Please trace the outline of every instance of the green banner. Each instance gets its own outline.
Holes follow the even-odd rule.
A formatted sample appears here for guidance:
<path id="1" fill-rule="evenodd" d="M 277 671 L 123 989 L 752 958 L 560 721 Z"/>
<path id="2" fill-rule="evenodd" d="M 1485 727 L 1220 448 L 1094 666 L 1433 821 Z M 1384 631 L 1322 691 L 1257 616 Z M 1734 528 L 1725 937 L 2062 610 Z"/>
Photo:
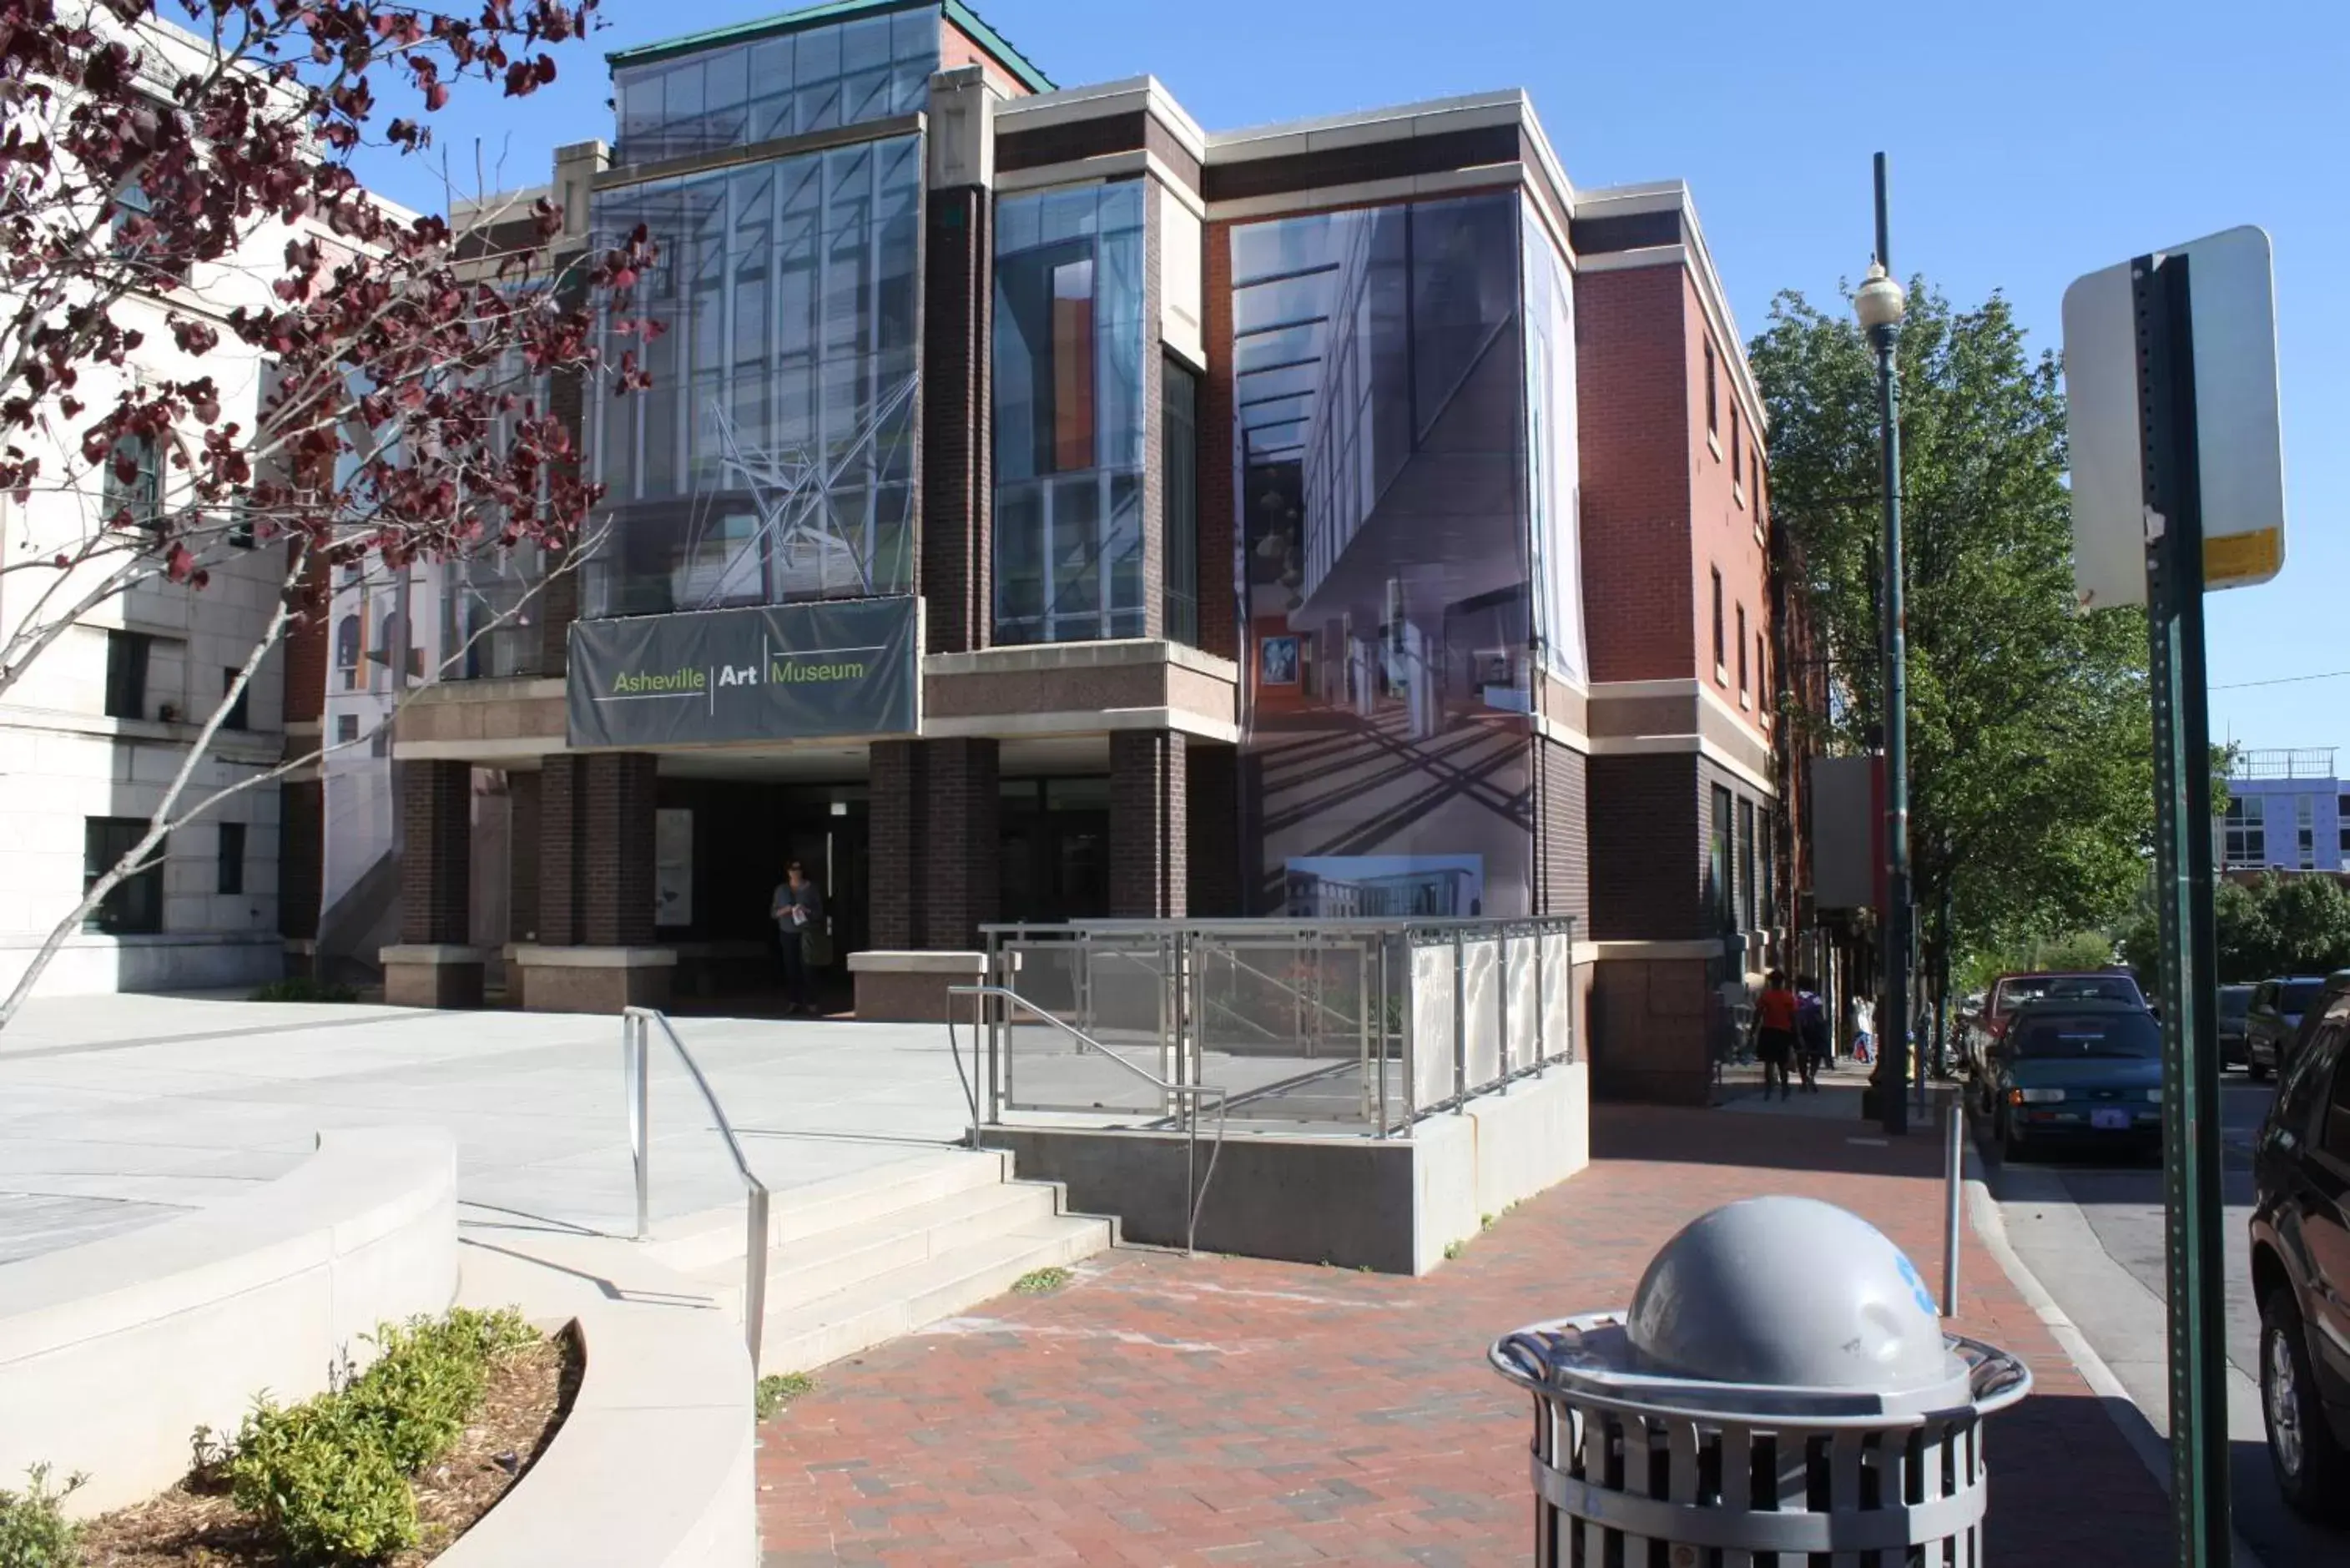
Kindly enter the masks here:
<path id="1" fill-rule="evenodd" d="M 568 629 L 567 740 L 573 748 L 609 748 L 910 734 L 919 730 L 919 598 L 902 596 L 577 622 Z"/>

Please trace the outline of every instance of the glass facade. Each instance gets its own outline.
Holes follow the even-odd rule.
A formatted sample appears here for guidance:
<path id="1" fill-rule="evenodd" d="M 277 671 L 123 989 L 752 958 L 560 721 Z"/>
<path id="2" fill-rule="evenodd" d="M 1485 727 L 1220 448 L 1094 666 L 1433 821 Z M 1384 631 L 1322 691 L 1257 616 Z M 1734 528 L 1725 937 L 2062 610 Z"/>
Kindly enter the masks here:
<path id="1" fill-rule="evenodd" d="M 598 618 L 911 591 L 921 170 L 918 136 L 859 143 L 688 178 L 650 182 L 598 192 L 592 213 L 597 244 L 612 244 L 642 222 L 660 247 L 660 262 L 639 284 L 638 308 L 668 327 L 643 352 L 654 383 L 650 392 L 597 400 L 591 435 L 595 472 L 610 489 L 602 538 L 588 576 L 586 614 Z M 639 343 L 613 337 L 604 347 L 611 359 Z"/>
<path id="2" fill-rule="evenodd" d="M 1006 197 L 997 203 L 995 304 L 993 345 L 995 642 L 1009 644 L 1140 637 L 1145 628 L 1142 512 L 1146 354 L 1143 189 L 1130 182 Z"/>
<path id="3" fill-rule="evenodd" d="M 926 107 L 928 80 L 940 67 L 941 18 L 936 4 L 919 4 L 896 12 L 788 32 L 671 59 L 614 68 L 613 86 L 619 122 L 616 163 L 635 164 L 686 157 L 916 112 Z"/>
<path id="4" fill-rule="evenodd" d="M 1507 915 L 1533 909 L 1531 767 L 1532 660 L 1538 647 L 1554 671 L 1580 679 L 1584 662 L 1575 525 L 1575 403 L 1571 294 L 1562 265 L 1508 192 L 1237 225 L 1230 234 L 1244 644 L 1243 747 L 1257 908 L 1304 916 L 1381 912 Z"/>

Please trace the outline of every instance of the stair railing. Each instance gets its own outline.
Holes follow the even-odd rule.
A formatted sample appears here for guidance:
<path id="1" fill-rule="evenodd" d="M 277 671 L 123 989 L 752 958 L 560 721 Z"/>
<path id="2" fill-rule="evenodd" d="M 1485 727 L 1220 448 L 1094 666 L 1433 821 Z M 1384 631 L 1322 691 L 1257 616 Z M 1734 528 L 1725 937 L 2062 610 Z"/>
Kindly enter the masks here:
<path id="1" fill-rule="evenodd" d="M 750 1168 L 736 1136 L 704 1074 L 661 1012 L 632 1005 L 622 1012 L 624 1085 L 635 1189 L 635 1240 L 645 1241 L 649 1232 L 649 1169 L 650 1038 L 656 1025 L 686 1069 L 712 1117 L 745 1189 L 747 1203 L 745 1274 L 743 1301 L 744 1334 L 754 1379 L 758 1375 L 764 1315 L 769 1239 L 769 1190 Z"/>

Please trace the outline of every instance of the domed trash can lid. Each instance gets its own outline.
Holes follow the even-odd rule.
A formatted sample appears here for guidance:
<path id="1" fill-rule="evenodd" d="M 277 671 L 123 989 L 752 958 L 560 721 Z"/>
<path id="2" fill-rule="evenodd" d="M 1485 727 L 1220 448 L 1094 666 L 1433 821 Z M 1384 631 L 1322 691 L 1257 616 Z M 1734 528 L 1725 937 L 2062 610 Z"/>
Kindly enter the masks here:
<path id="1" fill-rule="evenodd" d="M 1917 1268 L 1884 1233 L 1843 1208 L 1811 1199 L 1775 1195 L 1733 1202 L 1692 1220 L 1655 1254 L 1626 1312 L 1595 1314 L 1532 1326 L 1494 1345 L 1492 1362 L 1515 1382 L 1609 1402 L 1726 1416 L 1738 1414 L 1871 1421 L 1970 1405 L 1991 1410 L 2019 1399 L 2030 1386 L 2030 1372 L 2012 1355 L 1944 1331 L 1936 1303 Z"/>

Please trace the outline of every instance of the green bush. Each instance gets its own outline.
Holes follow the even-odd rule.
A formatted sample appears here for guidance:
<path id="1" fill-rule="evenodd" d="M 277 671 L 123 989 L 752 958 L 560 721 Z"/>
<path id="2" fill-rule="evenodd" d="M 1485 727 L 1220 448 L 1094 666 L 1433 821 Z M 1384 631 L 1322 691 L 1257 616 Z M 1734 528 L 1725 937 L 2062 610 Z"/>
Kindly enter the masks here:
<path id="1" fill-rule="evenodd" d="M 359 995 L 354 987 L 335 982 L 323 981 L 311 977 L 290 977 L 264 984 L 252 994 L 251 1001 L 270 1002 L 322 1002 L 345 1003 L 356 1002 Z"/>
<path id="2" fill-rule="evenodd" d="M 297 1562 L 331 1563 L 378 1559 L 415 1544 L 420 1531 L 415 1501 L 405 1473 L 393 1460 L 373 1422 L 362 1417 L 346 1394 L 333 1393 L 283 1409 L 263 1398 L 244 1422 L 227 1466 L 232 1495 L 237 1506 L 259 1519 Z"/>
<path id="3" fill-rule="evenodd" d="M 85 1477 L 73 1475 L 60 1490 L 49 1490 L 49 1466 L 40 1463 L 28 1469 L 28 1485 L 22 1494 L 0 1489 L 0 1568 L 69 1568 L 79 1560 L 77 1546 L 79 1528 L 66 1519 L 62 1510 L 62 1501 L 83 1484 Z"/>
<path id="4" fill-rule="evenodd" d="M 350 1384 L 346 1394 L 359 1417 L 376 1426 L 387 1452 L 403 1473 L 413 1474 L 455 1444 L 484 1395 L 490 1364 L 538 1337 L 515 1312 L 484 1313 L 460 1308 L 439 1319 L 413 1318 L 405 1325 L 384 1325 L 373 1339 L 380 1351 L 378 1360 Z"/>

